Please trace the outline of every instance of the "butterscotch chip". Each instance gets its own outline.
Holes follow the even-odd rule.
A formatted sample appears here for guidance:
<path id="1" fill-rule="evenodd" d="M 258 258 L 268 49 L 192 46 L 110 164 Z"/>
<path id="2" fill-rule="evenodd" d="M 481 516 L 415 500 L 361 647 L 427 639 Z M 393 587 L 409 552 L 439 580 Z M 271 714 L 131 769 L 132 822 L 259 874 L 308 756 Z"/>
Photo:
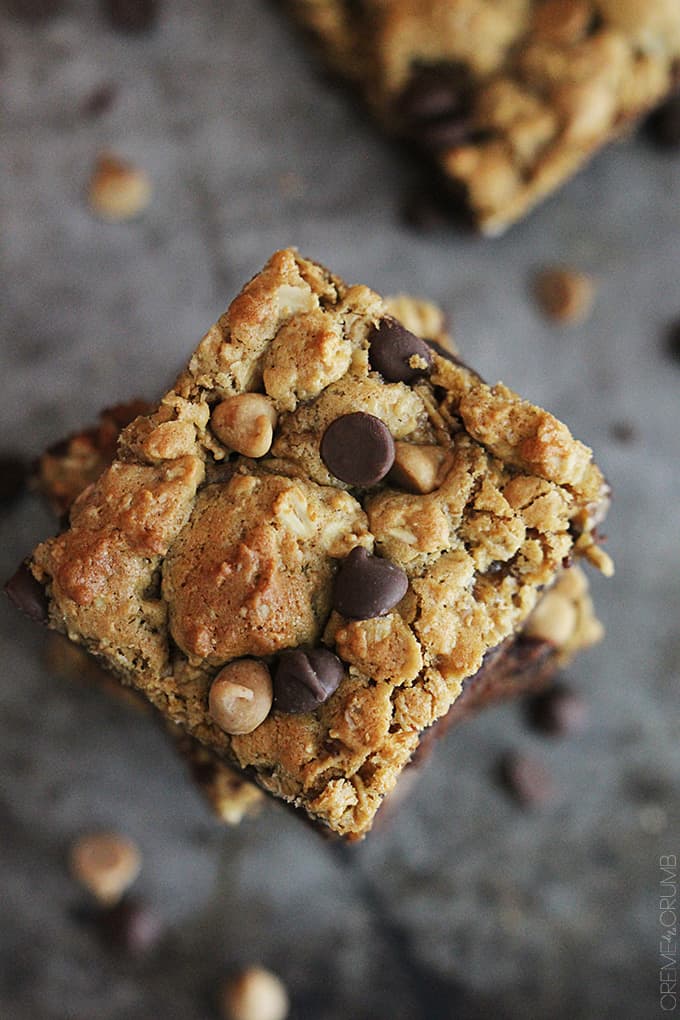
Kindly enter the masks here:
<path id="1" fill-rule="evenodd" d="M 429 493 L 435 490 L 441 482 L 447 454 L 446 450 L 438 446 L 428 445 L 419 445 L 399 441 L 395 445 L 395 459 L 389 476 L 395 483 L 411 492 L 425 494 Z"/>
<path id="2" fill-rule="evenodd" d="M 224 400 L 214 408 L 211 418 L 211 428 L 220 441 L 232 450 L 249 457 L 259 458 L 265 455 L 270 449 L 277 420 L 277 413 L 271 400 L 266 396 L 255 393 L 245 393 Z"/>
<path id="3" fill-rule="evenodd" d="M 595 288 L 592 278 L 583 273 L 558 268 L 545 270 L 538 274 L 535 281 L 535 295 L 539 306 L 546 316 L 560 323 L 573 324 L 583 322 L 590 315 L 595 299 Z"/>
<path id="4" fill-rule="evenodd" d="M 152 194 L 151 183 L 146 173 L 112 154 L 108 153 L 99 156 L 89 185 L 88 200 L 92 212 L 99 217 L 110 222 L 120 222 L 132 219 L 145 210 L 150 202 Z"/>
<path id="5" fill-rule="evenodd" d="M 289 1011 L 289 998 L 285 987 L 279 978 L 271 972 L 259 966 L 254 966 L 245 970 L 226 983 L 222 990 L 221 1003 L 224 1020 L 284 1020 Z"/>
<path id="6" fill-rule="evenodd" d="M 137 878 L 141 867 L 141 857 L 137 847 L 130 839 L 115 833 L 98 833 L 84 836 L 77 840 L 70 852 L 70 865 L 73 876 L 92 893 L 100 903 L 112 904 L 117 902 Z"/>
<path id="7" fill-rule="evenodd" d="M 224 732 L 234 735 L 250 733 L 260 725 L 269 714 L 273 698 L 271 677 L 266 664 L 253 659 L 241 659 L 230 663 L 218 673 L 210 689 L 209 702 L 210 716 Z"/>

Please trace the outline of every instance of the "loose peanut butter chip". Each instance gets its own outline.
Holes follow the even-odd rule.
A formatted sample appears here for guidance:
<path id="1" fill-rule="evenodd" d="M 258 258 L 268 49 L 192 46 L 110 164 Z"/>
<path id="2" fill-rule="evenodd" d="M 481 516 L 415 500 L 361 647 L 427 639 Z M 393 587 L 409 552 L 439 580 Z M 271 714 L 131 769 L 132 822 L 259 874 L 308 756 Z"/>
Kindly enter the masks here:
<path id="1" fill-rule="evenodd" d="M 427 344 L 420 338 L 408 330 L 392 317 L 386 317 L 373 327 L 369 335 L 370 346 L 369 351 L 369 360 L 372 368 L 380 373 L 387 382 L 399 382 L 412 383 L 418 378 L 429 373 L 433 361 L 431 352 Z"/>
<path id="2" fill-rule="evenodd" d="M 254 659 L 240 659 L 230 663 L 219 672 L 212 683 L 209 695 L 209 709 L 211 717 L 218 726 L 227 733 L 234 735 L 250 733 L 264 721 L 270 712 L 273 698 L 271 677 L 267 665 Z"/>
<path id="3" fill-rule="evenodd" d="M 73 846 L 70 853 L 70 865 L 73 876 L 92 893 L 100 903 L 109 904 L 117 903 L 137 877 L 141 867 L 141 857 L 138 849 L 132 841 L 116 833 L 98 833 L 81 837 Z"/>
<path id="4" fill-rule="evenodd" d="M 145 172 L 107 152 L 99 157 L 89 185 L 89 204 L 93 213 L 102 219 L 112 222 L 120 222 L 132 219 L 144 211 L 151 201 L 152 191 L 150 180 Z"/>
<path id="5" fill-rule="evenodd" d="M 275 706 L 278 710 L 291 714 L 297 714 L 312 711 L 327 700 L 337 688 L 344 676 L 344 666 L 338 657 L 326 649 L 319 648 L 310 650 L 296 649 L 284 651 L 279 658 L 274 681 L 275 695 Z"/>
<path id="6" fill-rule="evenodd" d="M 211 428 L 219 440 L 232 450 L 249 457 L 256 458 L 264 456 L 272 445 L 274 429 L 277 422 L 277 414 L 273 404 L 268 397 L 257 393 L 244 393 L 224 400 L 213 409 L 211 420 Z"/>
<path id="7" fill-rule="evenodd" d="M 545 315 L 557 322 L 568 324 L 583 322 L 590 314 L 595 298 L 595 286 L 593 280 L 585 274 L 567 269 L 554 268 L 545 270 L 538 274 L 535 281 L 535 293 L 538 304 Z"/>
<path id="8" fill-rule="evenodd" d="M 372 555 L 362 547 L 355 547 L 344 560 L 336 577 L 333 594 L 333 607 L 348 619 L 367 619 L 385 615 L 401 601 L 408 589 L 408 578 L 403 570 L 381 557 Z"/>
<path id="9" fill-rule="evenodd" d="M 289 998 L 285 987 L 277 976 L 261 967 L 251 966 L 227 982 L 222 989 L 221 1005 L 223 1020 L 285 1020 L 289 1011 Z"/>
<path id="10" fill-rule="evenodd" d="M 331 473 L 349 485 L 361 487 L 370 487 L 380 481 L 389 471 L 395 459 L 394 440 L 384 423 L 375 416 L 362 411 L 339 416 L 326 429 L 321 440 L 320 451 L 322 459 Z"/>

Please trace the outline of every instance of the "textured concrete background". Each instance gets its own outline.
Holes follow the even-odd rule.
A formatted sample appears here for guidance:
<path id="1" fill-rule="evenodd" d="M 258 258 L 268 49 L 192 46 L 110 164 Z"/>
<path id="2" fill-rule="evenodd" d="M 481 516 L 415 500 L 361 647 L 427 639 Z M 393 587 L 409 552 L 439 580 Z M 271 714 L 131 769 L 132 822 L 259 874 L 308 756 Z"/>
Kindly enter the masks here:
<path id="1" fill-rule="evenodd" d="M 502 240 L 485 242 L 448 233 L 422 238 L 399 226 L 395 212 L 409 172 L 338 92 L 317 76 L 302 46 L 273 5 L 253 0 L 166 0 L 157 30 L 144 38 L 114 34 L 93 2 L 69 0 L 50 19 L 26 20 L 31 3 L 0 3 L 0 55 L 3 170 L 0 177 L 2 446 L 31 454 L 94 417 L 100 406 L 138 394 L 152 396 L 168 383 L 199 336 L 276 247 L 292 243 L 348 278 L 385 292 L 416 291 L 441 302 L 452 315 L 457 338 L 470 363 L 556 412 L 596 451 L 617 498 L 606 529 L 619 572 L 611 582 L 593 581 L 608 640 L 581 658 L 570 676 L 592 705 L 589 730 L 577 738 L 555 743 L 527 733 L 516 706 L 495 710 L 448 737 L 390 828 L 350 852 L 327 845 L 277 806 L 236 830 L 222 830 L 210 817 L 160 731 L 141 715 L 94 690 L 54 678 L 44 663 L 44 634 L 0 605 L 0 977 L 0 1016 L 15 1020 L 194 1020 L 215 1016 L 211 995 L 228 966 L 256 959 L 276 969 L 290 985 L 296 1019 L 436 1020 L 441 1017 L 643 1018 L 659 1016 L 659 856 L 679 851 L 680 665 L 678 402 L 680 367 L 663 352 L 663 325 L 680 314 L 680 162 L 632 139 L 605 153 L 573 183 Z M 136 837 L 146 856 L 139 888 L 172 925 L 161 952 L 137 963 L 110 955 L 72 915 L 82 896 L 67 875 L 65 852 L 77 833 L 104 825 Z M 83 196 L 94 157 L 106 146 L 146 168 L 155 185 L 153 204 L 137 222 L 111 227 L 90 217 Z M 593 272 L 601 284 L 595 313 L 585 326 L 562 331 L 541 321 L 527 292 L 532 271 L 556 260 Z M 553 769 L 561 793 L 555 805 L 535 815 L 520 812 L 490 778 L 497 754 L 508 748 L 529 749 Z M 0 518 L 0 568 L 3 576 L 53 524 L 44 510 L 27 500 Z M 93 91 L 104 85 L 116 90 L 110 110 L 95 118 L 82 111 Z M 610 427 L 621 420 L 634 425 L 633 442 L 616 442 Z"/>

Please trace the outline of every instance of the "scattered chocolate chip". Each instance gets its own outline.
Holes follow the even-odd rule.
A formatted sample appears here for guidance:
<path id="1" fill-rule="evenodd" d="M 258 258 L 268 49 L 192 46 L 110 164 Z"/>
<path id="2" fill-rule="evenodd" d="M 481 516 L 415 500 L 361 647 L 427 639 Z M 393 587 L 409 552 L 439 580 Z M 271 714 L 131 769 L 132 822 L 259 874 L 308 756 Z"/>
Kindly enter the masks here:
<path id="1" fill-rule="evenodd" d="M 423 183 L 412 190 L 405 196 L 400 214 L 405 224 L 415 230 L 424 233 L 432 233 L 451 226 L 452 217 L 444 202 L 434 193 L 427 184 Z"/>
<path id="2" fill-rule="evenodd" d="M 319 648 L 310 650 L 296 649 L 285 651 L 279 656 L 274 679 L 274 707 L 283 712 L 294 714 L 312 711 L 327 700 L 337 688 L 344 676 L 344 666 L 338 657 L 326 649 Z"/>
<path id="3" fill-rule="evenodd" d="M 108 20 L 114 29 L 129 33 L 140 33 L 148 31 L 154 28 L 158 19 L 159 7 L 158 0 L 104 0 L 104 9 Z"/>
<path id="4" fill-rule="evenodd" d="M 500 781 L 506 790 L 518 803 L 527 808 L 538 808 L 551 802 L 554 798 L 555 792 L 554 784 L 551 774 L 542 762 L 521 753 L 509 752 L 500 760 L 498 768 Z"/>
<path id="5" fill-rule="evenodd" d="M 432 355 L 426 342 L 408 330 L 394 318 L 389 316 L 382 319 L 369 333 L 369 359 L 371 367 L 380 373 L 387 382 L 400 382 L 411 383 L 431 370 L 432 364 Z"/>
<path id="6" fill-rule="evenodd" d="M 364 412 L 356 412 L 341 416 L 333 421 L 324 432 L 320 446 L 320 454 L 327 467 L 336 477 L 353 486 L 369 487 L 380 481 L 388 472 L 393 464 L 395 452 L 393 438 L 385 425 L 379 418 Z"/>
<path id="7" fill-rule="evenodd" d="M 64 7 L 63 0 L 7 0 L 5 7 L 9 14 L 19 20 L 29 23 L 37 23 L 51 18 L 60 13 Z"/>
<path id="8" fill-rule="evenodd" d="M 680 149 L 680 92 L 670 98 L 648 117 L 645 125 L 647 136 L 658 147 L 664 149 Z"/>
<path id="9" fill-rule="evenodd" d="M 634 441 L 636 437 L 636 431 L 635 427 L 631 422 L 623 421 L 613 422 L 610 426 L 610 436 L 616 441 L 623 444 L 628 444 Z"/>
<path id="10" fill-rule="evenodd" d="M 385 615 L 401 601 L 408 589 L 408 579 L 404 571 L 394 564 L 378 556 L 373 555 L 361 547 L 355 547 L 343 561 L 336 577 L 333 594 L 333 607 L 347 619 L 367 619 Z"/>
<path id="11" fill-rule="evenodd" d="M 91 92 L 83 104 L 83 112 L 87 117 L 96 118 L 108 112 L 112 107 L 116 97 L 117 91 L 114 85 L 108 83 L 100 86 Z"/>
<path id="12" fill-rule="evenodd" d="M 29 569 L 26 563 L 22 563 L 10 580 L 5 584 L 4 589 L 10 600 L 17 608 L 35 622 L 46 623 L 48 618 L 48 602 L 44 588 L 35 578 Z"/>
<path id="13" fill-rule="evenodd" d="M 163 935 L 164 927 L 158 915 L 150 909 L 144 901 L 134 897 L 126 897 L 109 909 L 101 911 L 96 917 L 96 924 L 102 939 L 106 944 L 118 950 L 134 956 L 142 956 L 151 951 Z"/>
<path id="14" fill-rule="evenodd" d="M 581 695 L 563 684 L 556 684 L 552 687 L 534 695 L 527 700 L 526 707 L 527 720 L 533 729 L 545 734 L 556 736 L 565 736 L 580 732 L 587 722 L 588 712 L 587 704 Z"/>
<path id="15" fill-rule="evenodd" d="M 0 506 L 5 507 L 13 503 L 23 494 L 26 484 L 28 472 L 26 462 L 21 458 L 12 454 L 0 455 Z"/>
<path id="16" fill-rule="evenodd" d="M 671 323 L 668 329 L 666 339 L 666 347 L 669 354 L 675 359 L 680 361 L 680 319 Z"/>

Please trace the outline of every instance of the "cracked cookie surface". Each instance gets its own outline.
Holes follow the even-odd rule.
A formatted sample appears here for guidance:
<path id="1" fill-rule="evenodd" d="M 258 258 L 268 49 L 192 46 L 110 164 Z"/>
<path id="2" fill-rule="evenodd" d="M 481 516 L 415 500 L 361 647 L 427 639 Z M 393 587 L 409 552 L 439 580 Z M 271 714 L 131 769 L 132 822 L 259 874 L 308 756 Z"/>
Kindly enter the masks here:
<path id="1" fill-rule="evenodd" d="M 123 433 L 114 464 L 74 503 L 69 530 L 36 548 L 31 569 L 48 590 L 51 623 L 104 660 L 122 679 L 140 689 L 168 718 L 269 790 L 349 839 L 361 837 L 414 752 L 423 730 L 446 713 L 487 653 L 523 627 L 543 587 L 553 584 L 567 557 L 580 553 L 608 573 L 609 561 L 591 534 L 607 505 L 607 487 L 587 448 L 550 414 L 522 400 L 501 384 L 490 388 L 463 364 L 434 352 L 431 371 L 411 384 L 385 382 L 369 363 L 371 333 L 391 310 L 367 287 L 351 287 L 290 249 L 275 254 L 204 338 L 179 379 L 151 414 L 137 418 Z M 275 709 L 250 733 L 229 736 L 209 716 L 209 686 L 224 663 L 241 656 L 259 656 L 275 671 L 279 652 L 298 647 L 329 649 L 344 665 L 338 688 L 314 710 L 292 714 Z M 335 479 L 321 456 L 321 435 L 331 421 L 358 409 L 379 418 L 401 444 L 441 449 L 444 468 L 433 491 L 409 492 L 389 475 L 365 490 Z M 406 593 L 391 610 L 367 619 L 352 619 L 330 609 L 337 568 L 357 545 L 394 565 L 407 578 Z M 260 394 L 278 403 L 271 450 L 255 460 L 226 448 L 209 424 L 216 406 L 244 392 Z M 304 388 L 289 385 L 301 346 L 318 364 L 305 366 Z"/>

